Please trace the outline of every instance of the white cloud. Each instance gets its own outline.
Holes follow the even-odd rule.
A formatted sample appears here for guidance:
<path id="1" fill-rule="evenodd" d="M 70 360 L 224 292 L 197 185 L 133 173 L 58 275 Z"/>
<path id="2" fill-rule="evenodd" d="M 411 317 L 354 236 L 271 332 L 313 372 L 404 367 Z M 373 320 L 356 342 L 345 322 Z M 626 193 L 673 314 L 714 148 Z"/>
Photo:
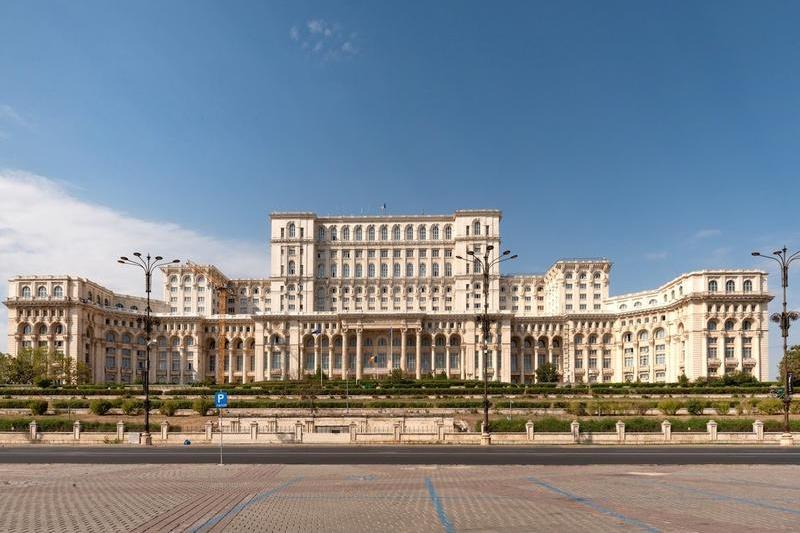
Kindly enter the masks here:
<path id="1" fill-rule="evenodd" d="M 330 23 L 322 19 L 310 19 L 302 28 L 294 24 L 289 31 L 291 40 L 299 43 L 300 49 L 308 51 L 312 55 L 325 61 L 342 59 L 355 56 L 360 52 L 357 42 L 358 37 L 356 33 L 345 34 L 339 25 Z"/>
<path id="2" fill-rule="evenodd" d="M 654 261 L 666 259 L 669 255 L 667 251 L 659 251 L 657 252 L 650 252 L 645 254 L 645 258 L 648 260 Z"/>
<path id="3" fill-rule="evenodd" d="M 100 205 L 90 203 L 73 196 L 68 188 L 53 180 L 21 171 L 0 170 L 0 283 L 5 284 L 8 279 L 17 275 L 50 274 L 86 277 L 113 290 L 129 294 L 143 294 L 143 280 L 140 272 L 116 263 L 117 258 L 137 250 L 204 264 L 215 264 L 230 277 L 263 277 L 268 275 L 267 253 L 263 242 L 222 239 L 208 236 L 167 221 L 146 220 Z M 0 304 L 0 351 L 6 351 L 7 333 L 7 309 Z M 159 275 L 155 282 L 154 297 L 161 298 Z M 7 294 L 7 284 L 2 293 Z"/>
<path id="4" fill-rule="evenodd" d="M 696 240 L 700 240 L 712 237 L 719 236 L 722 232 L 718 229 L 703 229 L 698 231 L 693 234 L 692 238 Z"/>

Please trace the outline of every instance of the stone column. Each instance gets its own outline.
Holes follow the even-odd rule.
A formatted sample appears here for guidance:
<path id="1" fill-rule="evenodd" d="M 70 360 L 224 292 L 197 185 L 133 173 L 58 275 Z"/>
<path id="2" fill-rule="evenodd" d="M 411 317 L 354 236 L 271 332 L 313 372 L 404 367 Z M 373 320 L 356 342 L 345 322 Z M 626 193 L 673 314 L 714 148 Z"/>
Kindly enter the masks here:
<path id="1" fill-rule="evenodd" d="M 570 426 L 571 432 L 573 438 L 576 443 L 579 442 L 580 436 L 579 423 L 577 420 L 573 420 L 575 421 L 572 421 Z M 624 423 L 623 426 L 624 428 Z"/>
<path id="2" fill-rule="evenodd" d="M 621 420 L 619 420 L 616 424 L 616 429 L 618 441 L 620 443 L 624 443 L 625 439 L 625 423 Z"/>
<path id="3" fill-rule="evenodd" d="M 356 351 L 356 379 L 358 380 L 362 379 L 363 370 L 362 351 L 363 338 L 362 335 L 362 329 L 358 328 L 356 335 L 357 342 Z"/>
<path id="4" fill-rule="evenodd" d="M 753 424 L 753 432 L 755 433 L 757 441 L 764 441 L 764 428 L 763 430 L 764 425 L 761 420 L 756 420 Z"/>
<path id="5" fill-rule="evenodd" d="M 257 421 L 251 421 L 250 426 L 250 436 L 251 440 L 255 440 L 254 441 L 258 439 L 258 425 Z"/>
<path id="6" fill-rule="evenodd" d="M 315 338 L 314 347 L 314 373 L 321 372 L 322 367 L 321 364 L 321 356 L 320 337 L 318 334 Z"/>
<path id="7" fill-rule="evenodd" d="M 229 344 L 229 348 L 226 351 L 226 355 L 228 362 L 228 383 L 234 383 L 234 367 L 233 348 L 232 344 Z"/>
<path id="8" fill-rule="evenodd" d="M 351 356 L 347 350 L 347 333 L 342 332 L 342 379 L 347 379 L 347 365 L 350 361 L 347 359 Z"/>
<path id="9" fill-rule="evenodd" d="M 665 442 L 670 442 L 671 440 L 671 424 L 668 420 L 664 420 L 662 423 L 662 434 L 663 432 Z"/>
<path id="10" fill-rule="evenodd" d="M 80 439 L 81 427 L 81 422 L 76 420 L 73 424 L 73 437 L 75 441 L 79 441 Z"/>
<path id="11" fill-rule="evenodd" d="M 116 431 L 116 438 L 120 441 L 122 441 L 124 437 L 124 423 L 123 421 L 119 421 L 117 422 Z"/>
<path id="12" fill-rule="evenodd" d="M 401 331 L 401 354 L 400 369 L 405 376 L 407 369 L 407 353 L 406 349 L 407 337 L 407 329 L 403 328 Z"/>
<path id="13" fill-rule="evenodd" d="M 334 359 L 335 356 L 334 351 L 334 344 L 333 335 L 329 336 L 328 359 L 327 373 L 328 379 L 333 379 Z"/>
<path id="14" fill-rule="evenodd" d="M 299 421 L 297 421 L 295 425 L 295 442 L 298 443 L 302 443 L 303 441 L 303 423 Z"/>
<path id="15" fill-rule="evenodd" d="M 530 420 L 529 419 L 526 423 L 526 437 L 528 441 L 533 441 L 534 439 L 534 422 Z"/>
<path id="16" fill-rule="evenodd" d="M 460 366 L 460 379 L 466 379 L 466 346 L 463 342 L 463 337 L 459 348 Z"/>
<path id="17" fill-rule="evenodd" d="M 248 366 L 249 356 L 250 353 L 245 343 L 241 352 L 242 362 L 241 372 L 242 374 L 242 383 L 247 383 L 247 375 L 249 368 Z"/>
<path id="18" fill-rule="evenodd" d="M 185 370 L 187 358 L 186 357 L 186 348 L 182 346 L 180 352 L 180 360 L 179 379 L 179 383 L 183 385 L 186 383 L 185 378 Z"/>
<path id="19" fill-rule="evenodd" d="M 710 441 L 716 441 L 717 439 L 717 423 L 713 420 L 709 420 L 707 423 L 707 429 Z"/>
<path id="20" fill-rule="evenodd" d="M 36 440 L 37 432 L 37 424 L 35 420 L 34 420 L 30 423 L 29 428 L 29 433 L 30 437 L 32 440 Z"/>
<path id="21" fill-rule="evenodd" d="M 263 332 L 260 328 L 256 328 L 255 360 L 255 381 L 259 382 L 264 380 L 264 362 L 265 348 L 263 340 Z"/>
<path id="22" fill-rule="evenodd" d="M 452 348 L 449 345 L 449 341 L 448 344 L 445 348 L 445 371 L 448 379 L 450 378 L 451 366 L 450 361 Z"/>
<path id="23" fill-rule="evenodd" d="M 204 427 L 205 431 L 205 440 L 210 441 L 212 440 L 213 423 L 210 420 L 206 422 Z"/>
<path id="24" fill-rule="evenodd" d="M 415 376 L 417 380 L 421 379 L 421 329 L 416 329 L 416 341 L 415 364 Z"/>
<path id="25" fill-rule="evenodd" d="M 271 382 L 272 378 L 272 362 L 273 352 L 272 345 L 270 345 L 265 347 L 266 359 L 266 367 L 265 371 L 266 375 L 266 380 Z"/>
<path id="26" fill-rule="evenodd" d="M 161 430 L 161 439 L 165 442 L 168 438 L 169 424 L 167 420 L 162 421 L 160 428 Z"/>

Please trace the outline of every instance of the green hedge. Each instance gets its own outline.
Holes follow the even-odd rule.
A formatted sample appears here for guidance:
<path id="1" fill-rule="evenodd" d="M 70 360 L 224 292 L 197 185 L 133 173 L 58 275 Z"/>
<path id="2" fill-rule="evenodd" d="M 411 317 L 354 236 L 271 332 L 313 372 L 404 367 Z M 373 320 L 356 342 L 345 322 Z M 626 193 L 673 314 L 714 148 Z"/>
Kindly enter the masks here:
<path id="1" fill-rule="evenodd" d="M 73 431 L 74 420 L 63 418 L 36 418 L 37 430 L 43 432 L 69 432 Z M 28 432 L 32 418 L 16 418 L 14 419 L 0 419 L 0 431 L 11 431 L 22 432 Z M 115 422 L 107 422 L 81 421 L 81 431 L 106 432 L 115 432 L 117 427 Z M 144 431 L 144 424 L 125 424 L 125 431 Z M 150 427 L 150 432 L 160 432 L 160 425 L 151 422 Z M 170 431 L 181 431 L 180 426 L 176 426 L 170 425 Z"/>
<path id="2" fill-rule="evenodd" d="M 650 417 L 625 417 L 604 419 L 588 418 L 578 418 L 581 433 L 604 432 L 615 432 L 617 420 L 622 420 L 626 426 L 626 432 L 634 433 L 643 432 L 661 432 L 661 424 L 664 418 Z M 675 433 L 707 433 L 707 423 L 712 418 L 700 417 L 679 418 L 667 417 L 671 424 L 671 430 Z M 534 431 L 547 433 L 552 432 L 569 432 L 572 419 L 552 417 L 530 418 L 534 423 Z M 490 432 L 526 432 L 525 425 L 529 418 L 508 418 L 490 420 Z M 752 432 L 755 419 L 724 418 L 717 421 L 717 432 Z M 764 431 L 778 432 L 783 430 L 782 420 L 764 420 Z M 791 420 L 790 425 L 792 431 L 800 431 L 800 420 Z M 475 423 L 475 431 L 480 431 L 481 420 Z"/>

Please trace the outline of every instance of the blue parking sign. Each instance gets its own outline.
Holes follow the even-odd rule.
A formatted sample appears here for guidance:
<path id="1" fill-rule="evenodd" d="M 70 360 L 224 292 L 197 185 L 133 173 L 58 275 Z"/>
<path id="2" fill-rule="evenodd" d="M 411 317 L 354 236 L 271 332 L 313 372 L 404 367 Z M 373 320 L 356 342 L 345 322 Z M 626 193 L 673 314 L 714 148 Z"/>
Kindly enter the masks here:
<path id="1" fill-rule="evenodd" d="M 228 393 L 225 391 L 217 391 L 215 394 L 215 408 L 227 408 L 228 404 Z"/>

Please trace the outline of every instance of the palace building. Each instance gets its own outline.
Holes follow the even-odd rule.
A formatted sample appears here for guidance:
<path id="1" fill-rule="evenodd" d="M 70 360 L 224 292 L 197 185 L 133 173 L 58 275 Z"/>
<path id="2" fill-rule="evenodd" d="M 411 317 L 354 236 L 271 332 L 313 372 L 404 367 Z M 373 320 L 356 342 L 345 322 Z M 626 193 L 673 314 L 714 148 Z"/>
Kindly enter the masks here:
<path id="1" fill-rule="evenodd" d="M 461 379 L 483 379 L 484 355 L 489 380 L 533 384 L 538 366 L 553 362 L 566 382 L 674 382 L 682 375 L 692 379 L 740 371 L 767 379 L 767 307 L 770 300 L 766 272 L 759 270 L 708 270 L 686 273 L 652 290 L 613 296 L 608 293 L 612 263 L 604 258 L 556 260 L 544 273 L 505 275 L 498 264 L 489 271 L 488 308 L 491 330 L 484 353 L 482 329 L 477 319 L 485 304 L 481 265 L 458 257 L 482 257 L 491 245 L 493 258 L 501 248 L 500 210 L 460 210 L 448 215 L 374 216 L 320 216 L 306 212 L 271 213 L 270 276 L 265 278 L 231 279 L 214 266 L 187 262 L 164 267 L 163 299 L 150 302 L 157 323 L 151 341 L 151 383 L 187 383 L 218 378 L 235 383 L 294 379 L 321 371 L 332 378 L 371 379 L 398 370 L 416 379 L 432 374 Z M 145 360 L 144 298 L 119 294 L 81 276 L 19 276 L 9 281 L 9 350 L 13 355 L 29 347 L 63 352 L 90 367 L 95 382 L 131 383 L 141 379 Z"/>

